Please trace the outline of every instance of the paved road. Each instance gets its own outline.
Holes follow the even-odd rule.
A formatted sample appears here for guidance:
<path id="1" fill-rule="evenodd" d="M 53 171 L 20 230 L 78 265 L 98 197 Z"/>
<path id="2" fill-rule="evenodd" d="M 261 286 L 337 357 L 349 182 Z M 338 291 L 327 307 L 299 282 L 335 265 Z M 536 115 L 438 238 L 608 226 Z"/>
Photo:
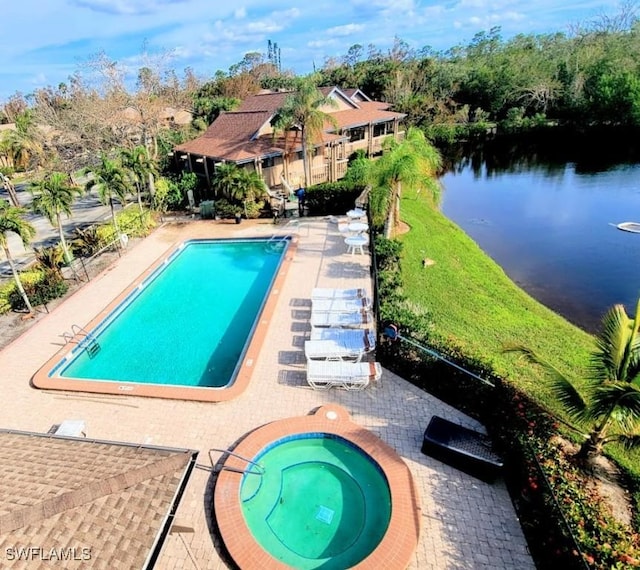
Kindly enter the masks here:
<path id="1" fill-rule="evenodd" d="M 23 268 L 34 260 L 33 248 L 57 244 L 59 240 L 57 229 L 53 227 L 46 217 L 30 212 L 24 217 L 33 224 L 36 229 L 36 235 L 30 247 L 25 248 L 19 238 L 13 233 L 8 234 L 8 243 L 12 256 L 19 268 Z M 76 200 L 72 208 L 72 218 L 63 217 L 63 226 L 66 236 L 71 236 L 75 228 L 87 226 L 97 222 L 101 222 L 110 217 L 109 207 L 101 204 L 95 191 L 84 195 Z M 18 184 L 16 188 L 20 205 L 29 209 L 32 200 L 32 196 L 28 189 L 27 184 Z M 0 281 L 11 277 L 11 271 L 4 255 L 0 253 Z M 0 198 L 8 200 L 8 194 L 4 189 L 0 189 Z"/>

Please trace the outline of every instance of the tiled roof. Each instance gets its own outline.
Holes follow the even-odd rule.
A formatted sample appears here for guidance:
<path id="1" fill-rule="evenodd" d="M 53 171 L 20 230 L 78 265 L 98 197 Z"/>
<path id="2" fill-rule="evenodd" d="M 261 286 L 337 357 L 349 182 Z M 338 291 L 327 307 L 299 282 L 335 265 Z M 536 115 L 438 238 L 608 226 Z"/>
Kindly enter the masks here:
<path id="1" fill-rule="evenodd" d="M 211 157 L 215 159 L 242 162 L 265 156 L 282 154 L 285 147 L 283 139 L 265 135 L 253 140 L 251 139 L 282 105 L 291 92 L 277 92 L 259 94 L 246 98 L 237 111 L 224 113 L 219 116 L 200 137 L 175 147 L 176 151 Z M 405 118 L 405 114 L 388 111 L 389 104 L 375 101 L 358 101 L 357 108 L 330 113 L 337 121 L 338 129 Z M 334 140 L 340 136 L 332 133 L 324 133 L 323 142 Z M 335 87 L 327 87 L 319 89 L 326 95 L 332 91 Z M 334 126 L 328 123 L 324 127 L 330 131 L 334 131 Z M 287 149 L 296 150 L 289 143 Z"/>
<path id="2" fill-rule="evenodd" d="M 88 567 L 102 569 L 150 568 L 149 561 L 157 546 L 161 546 L 167 518 L 175 507 L 174 500 L 188 474 L 196 452 L 188 450 L 148 447 L 20 432 L 0 431 L 0 551 L 3 555 L 3 567 L 51 568 L 51 555 L 68 557 L 60 567 Z M 40 549 L 44 555 L 31 553 L 28 563 L 17 559 L 18 549 Z"/>

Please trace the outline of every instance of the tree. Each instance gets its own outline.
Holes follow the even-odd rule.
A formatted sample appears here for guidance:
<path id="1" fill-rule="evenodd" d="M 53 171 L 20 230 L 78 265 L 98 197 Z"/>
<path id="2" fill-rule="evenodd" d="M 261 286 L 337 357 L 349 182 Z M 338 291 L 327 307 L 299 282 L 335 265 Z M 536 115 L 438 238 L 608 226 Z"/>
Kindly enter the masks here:
<path id="1" fill-rule="evenodd" d="M 8 245 L 7 234 L 11 232 L 19 236 L 25 247 L 29 245 L 36 233 L 34 226 L 22 217 L 26 213 L 25 209 L 12 206 L 5 199 L 0 199 L 0 245 L 4 252 L 11 269 L 17 288 L 26 306 L 29 313 L 33 313 L 33 309 L 23 286 L 17 269 Z"/>
<path id="2" fill-rule="evenodd" d="M 319 90 L 314 76 L 309 76 L 299 81 L 296 91 L 285 99 L 282 107 L 278 109 L 272 122 L 276 132 L 284 130 L 285 138 L 288 130 L 300 129 L 303 158 L 305 181 L 305 187 L 309 187 L 311 179 L 309 160 L 309 154 L 315 143 L 321 140 L 325 125 L 328 122 L 337 128 L 337 123 L 331 115 L 323 111 L 322 107 L 337 107 L 336 101 L 323 95 Z"/>
<path id="3" fill-rule="evenodd" d="M 142 146 L 137 146 L 130 150 L 126 149 L 121 149 L 121 160 L 123 168 L 128 171 L 135 186 L 139 208 L 142 213 L 143 208 L 142 203 L 142 190 L 144 186 L 148 187 L 150 194 L 153 194 L 154 183 L 153 185 L 154 178 L 158 173 L 157 167 L 154 161 L 150 159 L 146 148 Z"/>
<path id="4" fill-rule="evenodd" d="M 86 190 L 90 191 L 95 188 L 98 191 L 100 199 L 104 204 L 109 204 L 113 223 L 116 234 L 116 238 L 120 235 L 120 231 L 115 214 L 114 198 L 124 205 L 126 200 L 126 196 L 129 191 L 127 176 L 120 163 L 115 160 L 109 159 L 104 153 L 100 157 L 100 163 L 96 167 L 84 169 L 84 174 L 91 174 L 92 178 L 86 183 Z"/>
<path id="5" fill-rule="evenodd" d="M 374 222 L 381 224 L 388 218 L 386 234 L 389 238 L 399 221 L 399 209 L 402 187 L 404 185 L 414 188 L 418 193 L 423 189 L 430 191 L 436 198 L 439 193 L 439 186 L 435 176 L 441 164 L 441 158 L 437 150 L 429 143 L 420 129 L 412 127 L 407 130 L 405 138 L 401 143 L 389 138 L 385 143 L 385 150 L 379 160 L 374 163 L 370 171 L 370 181 L 374 189 L 371 195 L 371 205 Z"/>
<path id="6" fill-rule="evenodd" d="M 578 390 L 570 379 L 547 361 L 537 355 L 532 350 L 521 345 L 510 345 L 505 347 L 505 351 L 518 353 L 528 361 L 541 366 L 551 379 L 553 390 L 585 439 L 576 455 L 578 459 L 588 463 L 601 453 L 605 444 L 617 441 L 627 448 L 640 447 L 640 436 L 637 432 L 640 422 L 640 303 L 639 299 L 634 320 L 628 317 L 623 305 L 614 305 L 603 317 L 601 329 L 596 338 L 596 348 L 592 354 L 588 377 L 582 389 Z"/>
<path id="7" fill-rule="evenodd" d="M 212 182 L 214 187 L 226 198 L 230 200 L 239 202 L 250 201 L 254 201 L 265 195 L 265 184 L 263 180 L 256 171 L 250 171 L 243 168 L 239 168 L 235 163 L 224 163 L 216 167 Z"/>
<path id="8" fill-rule="evenodd" d="M 71 267 L 75 277 L 78 278 L 77 274 L 71 263 L 71 255 L 64 234 L 62 222 L 62 213 L 68 217 L 72 217 L 72 207 L 75 197 L 82 193 L 82 188 L 72 184 L 68 175 L 60 172 L 52 172 L 44 177 L 41 181 L 32 182 L 30 189 L 34 197 L 32 203 L 33 211 L 46 216 L 54 227 L 58 229 L 60 241 L 66 263 Z"/>

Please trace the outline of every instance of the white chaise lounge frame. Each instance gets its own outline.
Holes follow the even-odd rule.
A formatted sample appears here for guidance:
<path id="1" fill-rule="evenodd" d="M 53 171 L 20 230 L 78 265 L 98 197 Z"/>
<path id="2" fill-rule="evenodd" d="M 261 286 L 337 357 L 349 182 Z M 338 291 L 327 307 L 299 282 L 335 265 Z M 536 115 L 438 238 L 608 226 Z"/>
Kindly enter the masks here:
<path id="1" fill-rule="evenodd" d="M 307 360 L 307 381 L 309 385 L 315 389 L 328 389 L 332 387 L 339 387 L 348 390 L 362 390 L 368 386 L 371 381 L 377 381 L 381 378 L 382 372 L 381 365 L 377 362 L 353 362 L 335 361 Z"/>

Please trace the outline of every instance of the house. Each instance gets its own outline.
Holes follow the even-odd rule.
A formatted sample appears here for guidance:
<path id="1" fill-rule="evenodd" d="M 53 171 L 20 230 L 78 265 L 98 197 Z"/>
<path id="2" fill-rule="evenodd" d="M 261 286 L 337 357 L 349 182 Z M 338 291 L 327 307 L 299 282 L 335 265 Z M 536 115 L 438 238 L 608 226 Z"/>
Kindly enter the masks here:
<path id="1" fill-rule="evenodd" d="M 242 167 L 254 169 L 261 175 L 270 188 L 279 187 L 284 183 L 297 188 L 305 183 L 300 130 L 293 130 L 283 134 L 275 133 L 271 123 L 278 109 L 282 107 L 290 92 L 265 91 L 246 98 L 236 111 L 222 113 L 200 137 L 175 147 L 173 155 L 179 169 L 193 172 L 204 178 L 209 186 L 217 163 L 232 162 Z M 391 135 L 400 141 L 403 135 L 400 123 L 406 115 L 388 110 L 389 104 L 372 100 L 358 89 L 341 89 L 337 87 L 324 87 L 319 90 L 335 102 L 335 106 L 326 106 L 321 109 L 334 118 L 336 125 L 327 123 L 321 140 L 315 141 L 310 166 L 312 184 L 338 180 L 345 175 L 348 159 L 355 151 L 363 149 L 369 157 L 382 152 L 382 141 Z"/>

